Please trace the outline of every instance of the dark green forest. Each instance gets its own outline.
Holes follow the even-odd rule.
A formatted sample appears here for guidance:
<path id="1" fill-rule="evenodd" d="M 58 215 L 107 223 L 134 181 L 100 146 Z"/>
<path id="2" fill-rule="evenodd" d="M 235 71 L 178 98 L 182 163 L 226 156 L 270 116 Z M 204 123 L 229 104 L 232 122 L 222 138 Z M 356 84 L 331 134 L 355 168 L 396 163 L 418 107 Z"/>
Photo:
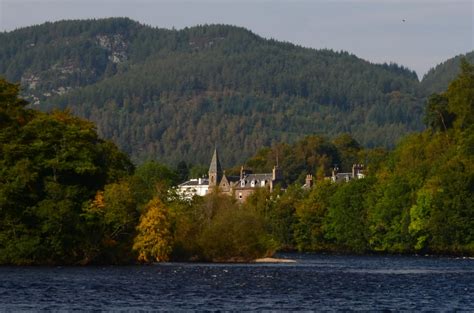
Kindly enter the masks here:
<path id="1" fill-rule="evenodd" d="M 30 107 L 44 111 L 69 108 L 72 113 L 95 123 L 99 135 L 114 142 L 137 163 L 155 159 L 175 165 L 181 160 L 202 164 L 207 162 L 212 148 L 217 142 L 225 165 L 230 166 L 244 161 L 262 147 L 281 142 L 292 144 L 307 135 L 318 134 L 332 139 L 343 133 L 349 133 L 364 147 L 393 147 L 399 139 L 410 132 L 423 130 L 423 106 L 430 93 L 443 91 L 456 72 L 456 66 L 444 65 L 441 74 L 435 69 L 420 83 L 415 72 L 396 64 L 373 64 L 344 51 L 316 50 L 263 38 L 243 28 L 224 25 L 204 25 L 178 30 L 153 28 L 125 18 L 65 21 L 38 25 L 0 34 L 0 74 L 11 81 L 21 83 L 23 97 L 31 102 Z"/>
<path id="2" fill-rule="evenodd" d="M 405 136 L 393 151 L 365 148 L 347 133 L 334 138 L 312 135 L 292 143 L 277 143 L 261 150 L 245 163 L 253 170 L 264 170 L 273 164 L 275 155 L 282 155 L 281 167 L 285 175 L 285 184 L 270 193 L 266 188 L 259 189 L 243 204 L 216 192 L 189 200 L 180 198 L 171 187 L 189 175 L 188 167 L 182 162 L 175 169 L 151 160 L 135 168 L 127 156 L 111 142 L 100 139 L 93 124 L 64 111 L 43 112 L 29 108 L 28 102 L 19 97 L 19 86 L 0 79 L 0 264 L 117 264 L 174 260 L 201 261 L 250 261 L 283 249 L 313 252 L 440 254 L 474 256 L 474 66 L 462 59 L 460 74 L 450 84 L 445 92 L 431 95 L 426 104 L 424 120 L 426 130 Z M 325 178 L 334 162 L 346 170 L 353 162 L 366 164 L 366 178 L 333 184 Z M 303 189 L 301 181 L 306 174 L 314 174 L 315 184 L 311 189 Z"/>

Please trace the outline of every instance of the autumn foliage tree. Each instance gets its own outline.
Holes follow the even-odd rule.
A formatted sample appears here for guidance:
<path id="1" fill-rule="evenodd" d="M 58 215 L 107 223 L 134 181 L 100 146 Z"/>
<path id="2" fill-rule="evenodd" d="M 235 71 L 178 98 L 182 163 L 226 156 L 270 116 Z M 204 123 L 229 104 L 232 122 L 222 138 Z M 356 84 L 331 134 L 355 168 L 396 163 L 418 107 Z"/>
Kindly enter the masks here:
<path id="1" fill-rule="evenodd" d="M 148 204 L 140 219 L 137 229 L 138 234 L 137 235 L 134 242 L 133 248 L 138 254 L 138 260 L 142 262 L 153 262 L 168 261 L 172 248 L 173 236 L 172 238 L 171 223 L 168 208 L 157 198 L 153 198 Z"/>

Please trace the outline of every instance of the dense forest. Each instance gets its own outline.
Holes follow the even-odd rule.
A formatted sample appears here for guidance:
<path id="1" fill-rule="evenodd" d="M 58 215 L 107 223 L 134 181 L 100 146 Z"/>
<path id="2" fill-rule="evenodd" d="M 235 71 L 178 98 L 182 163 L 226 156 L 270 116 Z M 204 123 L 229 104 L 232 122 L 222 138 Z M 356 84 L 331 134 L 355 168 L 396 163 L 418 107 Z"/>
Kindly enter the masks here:
<path id="1" fill-rule="evenodd" d="M 293 143 L 307 135 L 318 134 L 333 138 L 343 133 L 349 133 L 364 147 L 392 147 L 405 134 L 423 129 L 422 117 L 426 98 L 433 90 L 440 91 L 447 86 L 444 71 L 450 79 L 457 69 L 444 70 L 438 76 L 436 68 L 427 75 L 421 84 L 413 71 L 395 64 L 373 64 L 344 51 L 316 50 L 263 38 L 243 28 L 223 25 L 206 25 L 176 30 L 153 28 L 124 18 L 66 21 L 43 24 L 0 34 L 0 73 L 10 81 L 21 82 L 23 96 L 32 103 L 33 108 L 45 111 L 68 108 L 76 115 L 94 122 L 101 137 L 112 140 L 137 163 L 155 159 L 174 165 L 181 160 L 202 164 L 207 162 L 211 148 L 217 143 L 226 166 L 242 162 L 262 147 L 278 142 Z"/>
<path id="2" fill-rule="evenodd" d="M 421 88 L 423 93 L 427 96 L 429 96 L 434 93 L 440 93 L 445 91 L 452 80 L 455 79 L 460 72 L 460 65 L 461 59 L 464 59 L 470 63 L 474 65 L 474 51 L 451 58 L 433 68 L 425 74 L 421 82 Z"/>
<path id="3" fill-rule="evenodd" d="M 286 176 L 286 182 L 271 193 L 263 188 L 259 189 L 242 205 L 230 197 L 215 192 L 205 197 L 182 199 L 171 187 L 191 173 L 183 161 L 174 169 L 150 160 L 135 169 L 128 157 L 112 143 L 99 138 L 93 124 L 63 111 L 42 112 L 28 108 L 28 103 L 19 96 L 19 87 L 0 79 L 0 264 L 115 264 L 177 260 L 206 261 L 248 261 L 281 250 L 364 253 L 426 253 L 474 256 L 474 66 L 462 59 L 460 73 L 443 93 L 430 95 L 424 119 L 427 130 L 405 136 L 392 152 L 364 148 L 350 135 L 344 134 L 332 139 L 316 135 L 308 136 L 291 144 L 277 143 L 261 150 L 246 162 L 253 170 L 266 169 L 272 164 L 275 154 L 285 153 L 280 164 Z M 325 178 L 332 164 L 337 162 L 345 170 L 353 163 L 366 162 L 366 178 L 333 184 Z M 308 173 L 315 175 L 315 185 L 309 189 L 302 188 L 301 179 Z"/>

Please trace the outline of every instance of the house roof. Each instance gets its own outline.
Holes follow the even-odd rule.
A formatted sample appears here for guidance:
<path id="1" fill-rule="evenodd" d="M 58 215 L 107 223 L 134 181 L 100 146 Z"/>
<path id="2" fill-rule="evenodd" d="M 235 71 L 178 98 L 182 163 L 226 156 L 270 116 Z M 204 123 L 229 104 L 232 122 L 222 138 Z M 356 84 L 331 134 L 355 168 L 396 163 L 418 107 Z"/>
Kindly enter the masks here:
<path id="1" fill-rule="evenodd" d="M 185 187 L 200 186 L 204 186 L 209 185 L 209 180 L 206 178 L 202 178 L 201 181 L 201 183 L 199 183 L 199 179 L 192 179 L 187 181 L 183 183 L 178 185 L 178 187 Z"/>
<path id="2" fill-rule="evenodd" d="M 228 176 L 226 175 L 227 180 L 230 182 L 236 182 L 240 180 L 240 176 Z"/>
<path id="3" fill-rule="evenodd" d="M 251 188 L 255 187 L 260 186 L 260 185 L 262 181 L 266 181 L 266 183 L 270 182 L 273 178 L 273 174 L 271 173 L 260 173 L 256 174 L 251 174 L 245 175 L 243 179 L 241 181 L 240 179 L 240 184 L 236 187 L 239 188 Z M 254 186 L 251 185 L 252 181 L 254 181 L 255 182 Z M 243 181 L 243 186 L 242 184 Z"/>
<path id="4" fill-rule="evenodd" d="M 244 177 L 245 179 L 250 181 L 253 180 L 259 180 L 257 181 L 266 180 L 272 180 L 273 176 L 273 174 L 271 173 L 257 173 L 255 174 L 249 174 Z"/>

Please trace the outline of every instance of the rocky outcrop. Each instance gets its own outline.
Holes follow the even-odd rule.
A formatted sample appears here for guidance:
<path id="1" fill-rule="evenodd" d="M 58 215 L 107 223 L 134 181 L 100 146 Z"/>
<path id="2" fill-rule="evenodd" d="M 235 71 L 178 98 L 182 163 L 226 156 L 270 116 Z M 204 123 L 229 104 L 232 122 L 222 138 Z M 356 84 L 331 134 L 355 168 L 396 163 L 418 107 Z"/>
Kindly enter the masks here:
<path id="1" fill-rule="evenodd" d="M 96 38 L 98 44 L 102 47 L 106 49 L 111 53 L 108 58 L 114 63 L 120 63 L 125 61 L 128 59 L 127 50 L 128 46 L 125 41 L 123 36 L 120 34 L 115 34 L 113 35 L 97 35 Z"/>

